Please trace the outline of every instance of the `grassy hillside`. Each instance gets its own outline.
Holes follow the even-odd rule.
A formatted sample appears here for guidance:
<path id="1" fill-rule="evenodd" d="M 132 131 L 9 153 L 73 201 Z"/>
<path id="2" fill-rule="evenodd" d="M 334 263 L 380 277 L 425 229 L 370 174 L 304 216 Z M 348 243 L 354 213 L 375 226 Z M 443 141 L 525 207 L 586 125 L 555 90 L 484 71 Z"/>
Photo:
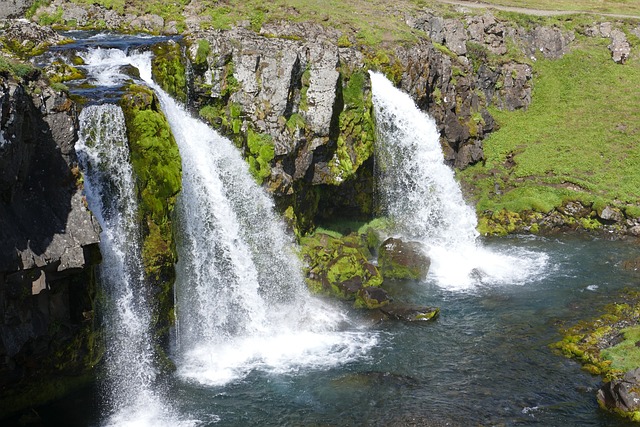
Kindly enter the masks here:
<path id="1" fill-rule="evenodd" d="M 461 177 L 476 197 L 478 211 L 506 209 L 517 212 L 528 210 L 546 212 L 568 200 L 601 203 L 616 201 L 622 205 L 635 204 L 636 215 L 640 215 L 637 204 L 640 199 L 640 111 L 637 107 L 640 103 L 640 62 L 636 54 L 624 65 L 615 64 L 611 59 L 605 39 L 585 39 L 579 42 L 580 46 L 559 61 L 542 60 L 534 63 L 534 79 L 533 102 L 528 110 L 512 112 L 492 111 L 501 128 L 486 140 L 484 146 L 487 159 L 484 165 L 477 165 L 462 172 Z"/>

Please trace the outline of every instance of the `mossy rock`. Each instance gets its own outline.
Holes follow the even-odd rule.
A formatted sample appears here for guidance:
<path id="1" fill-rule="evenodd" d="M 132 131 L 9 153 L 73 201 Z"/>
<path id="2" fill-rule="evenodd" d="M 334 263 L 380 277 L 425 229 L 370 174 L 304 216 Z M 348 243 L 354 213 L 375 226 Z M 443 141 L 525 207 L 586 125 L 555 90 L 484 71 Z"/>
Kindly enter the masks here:
<path id="1" fill-rule="evenodd" d="M 417 242 L 405 242 L 397 238 L 389 238 L 380 245 L 378 252 L 378 263 L 381 274 L 387 279 L 399 279 L 424 280 L 427 276 L 429 268 L 431 263 L 430 259 L 424 252 L 421 244 Z"/>
<path id="2" fill-rule="evenodd" d="M 179 150 L 166 119 L 160 108 L 158 99 L 151 90 L 143 86 L 131 85 L 122 99 L 121 103 L 125 116 L 132 165 L 136 174 L 140 208 L 139 214 L 143 232 L 143 245 L 142 254 L 146 279 L 154 295 L 154 304 L 152 321 L 156 343 L 167 344 L 170 330 L 174 322 L 173 297 L 173 285 L 175 281 L 175 264 L 177 257 L 172 219 L 177 196 L 181 188 L 181 161 Z"/>
<path id="3" fill-rule="evenodd" d="M 173 41 L 158 44 L 153 47 L 152 74 L 155 81 L 168 93 L 178 100 L 183 103 L 187 103 L 187 83 L 185 59 L 180 45 Z"/>
<path id="4" fill-rule="evenodd" d="M 310 289 L 315 292 L 348 300 L 357 300 L 356 306 L 369 307 L 382 303 L 382 301 L 373 302 L 373 296 L 366 299 L 368 294 L 362 294 L 361 291 L 369 287 L 376 287 L 382 285 L 382 277 L 375 266 L 368 261 L 362 250 L 363 244 L 361 237 L 355 234 L 343 237 L 330 235 L 325 233 L 316 233 L 315 235 L 302 238 L 301 242 L 302 248 L 301 252 L 306 265 L 307 281 Z"/>

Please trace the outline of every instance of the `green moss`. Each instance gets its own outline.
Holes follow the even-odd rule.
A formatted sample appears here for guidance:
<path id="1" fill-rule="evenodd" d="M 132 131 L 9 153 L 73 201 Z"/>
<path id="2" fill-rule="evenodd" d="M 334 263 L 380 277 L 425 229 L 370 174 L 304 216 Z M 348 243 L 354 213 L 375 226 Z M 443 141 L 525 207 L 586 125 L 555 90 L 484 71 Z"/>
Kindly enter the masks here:
<path id="1" fill-rule="evenodd" d="M 591 320 L 583 321 L 561 331 L 563 339 L 550 346 L 566 357 L 574 358 L 582 364 L 585 369 L 594 374 L 601 375 L 608 380 L 619 378 L 627 370 L 640 366 L 640 350 L 634 344 L 640 340 L 640 326 L 626 327 L 630 324 L 637 325 L 640 315 L 640 293 L 633 291 L 626 291 L 622 298 L 627 302 L 623 304 L 612 304 L 606 307 L 602 315 Z M 622 332 L 625 340 L 616 346 L 606 348 L 611 341 Z"/>
<path id="2" fill-rule="evenodd" d="M 181 188 L 181 161 L 177 145 L 174 139 L 167 121 L 160 109 L 158 101 L 151 90 L 142 86 L 130 85 L 121 103 L 125 115 L 132 165 L 137 177 L 137 184 L 140 201 L 140 218 L 143 228 L 143 248 L 142 252 L 146 278 L 155 293 L 152 323 L 157 343 L 164 343 L 168 339 L 169 329 L 173 321 L 173 284 L 175 280 L 175 263 L 177 259 L 174 234 L 171 219 L 177 195 Z"/>
<path id="3" fill-rule="evenodd" d="M 305 129 L 306 124 L 304 119 L 301 115 L 297 113 L 293 113 L 286 122 L 286 126 L 289 132 L 292 136 L 296 131 Z"/>
<path id="4" fill-rule="evenodd" d="M 367 287 L 382 285 L 382 277 L 375 266 L 369 263 L 365 255 L 366 249 L 362 237 L 356 234 L 341 237 L 339 233 L 328 233 L 319 231 L 312 235 L 301 238 L 301 254 L 305 263 L 305 268 L 307 275 L 307 282 L 311 291 L 353 301 L 358 301 L 359 306 L 368 306 L 364 301 L 356 299 L 360 290 Z"/>
<path id="5" fill-rule="evenodd" d="M 60 61 L 54 61 L 46 70 L 47 75 L 52 83 L 59 83 L 83 78 L 84 74 L 77 68 L 75 67 Z"/>
<path id="6" fill-rule="evenodd" d="M 340 133 L 336 141 L 336 149 L 334 157 L 329 165 L 332 171 L 333 175 L 337 177 L 338 183 L 353 177 L 363 163 L 372 156 L 374 148 L 375 128 L 371 111 L 372 107 L 371 92 L 366 86 L 368 78 L 364 70 L 359 70 L 346 77 L 342 95 L 343 95 L 344 107 L 338 117 Z"/>
<path id="7" fill-rule="evenodd" d="M 640 348 L 635 344 L 640 342 L 640 326 L 633 326 L 635 327 L 625 328 L 621 332 L 624 336 L 624 340 L 618 344 L 610 348 L 602 350 L 600 356 L 605 360 L 611 361 L 611 368 L 614 369 L 625 372 L 640 367 Z"/>
<path id="8" fill-rule="evenodd" d="M 154 79 L 164 90 L 183 103 L 187 103 L 187 88 L 186 69 L 180 45 L 174 42 L 169 42 L 155 45 L 153 49 L 154 56 L 152 62 L 152 74 Z"/>
<path id="9" fill-rule="evenodd" d="M 195 66 L 201 69 L 205 69 L 208 65 L 208 56 L 210 53 L 210 45 L 209 40 L 203 39 L 198 41 L 198 46 L 194 63 Z"/>
<path id="10" fill-rule="evenodd" d="M 249 155 L 247 158 L 249 165 L 249 171 L 256 180 L 260 184 L 268 177 L 271 175 L 271 168 L 270 163 L 275 156 L 275 150 L 271 135 L 265 134 L 257 133 L 250 129 L 247 131 L 247 146 L 249 151 Z"/>

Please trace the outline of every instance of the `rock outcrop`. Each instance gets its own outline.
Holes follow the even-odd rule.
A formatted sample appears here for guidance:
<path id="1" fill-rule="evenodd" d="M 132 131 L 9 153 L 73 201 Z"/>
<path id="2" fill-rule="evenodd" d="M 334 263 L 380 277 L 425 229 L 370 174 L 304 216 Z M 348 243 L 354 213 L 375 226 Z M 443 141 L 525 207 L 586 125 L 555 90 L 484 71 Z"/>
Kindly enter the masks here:
<path id="1" fill-rule="evenodd" d="M 640 368 L 626 372 L 621 379 L 613 380 L 605 384 L 598 390 L 597 397 L 598 402 L 601 407 L 633 420 L 634 421 L 640 421 Z"/>
<path id="2" fill-rule="evenodd" d="M 100 347 L 93 334 L 93 303 L 95 292 L 92 266 L 99 261 L 99 226 L 87 208 L 82 193 L 82 178 L 78 168 L 74 146 L 77 130 L 74 105 L 65 94 L 53 90 L 41 81 L 19 83 L 5 76 L 0 76 L 0 320 L 0 400 L 17 399 L 16 387 L 27 387 L 51 374 L 77 375 L 86 371 L 99 359 Z M 45 391 L 36 387 L 31 393 L 34 402 L 52 396 L 41 396 Z M 12 405 L 1 404 L 8 410 L 18 410 Z M 8 386 L 14 387 L 8 396 Z"/>
<path id="3" fill-rule="evenodd" d="M 610 22 L 603 22 L 596 25 L 586 28 L 585 33 L 587 36 L 594 37 L 600 37 L 609 38 L 611 42 L 608 47 L 615 62 L 619 64 L 624 64 L 628 58 L 631 52 L 631 47 L 624 32 L 617 28 Z"/>

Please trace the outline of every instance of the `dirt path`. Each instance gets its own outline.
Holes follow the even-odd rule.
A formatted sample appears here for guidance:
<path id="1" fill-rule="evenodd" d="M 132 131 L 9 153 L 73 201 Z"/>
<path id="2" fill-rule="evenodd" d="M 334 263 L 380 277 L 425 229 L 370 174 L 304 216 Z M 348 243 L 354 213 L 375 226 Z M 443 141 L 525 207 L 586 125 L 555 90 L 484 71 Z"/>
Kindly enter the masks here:
<path id="1" fill-rule="evenodd" d="M 632 15 L 614 14 L 600 13 L 585 11 L 546 10 L 518 7 L 495 5 L 479 1 L 459 0 L 437 0 L 438 2 L 475 9 L 492 9 L 538 16 L 555 16 L 575 14 L 585 14 L 618 18 L 625 18 L 640 19 L 640 15 Z"/>

